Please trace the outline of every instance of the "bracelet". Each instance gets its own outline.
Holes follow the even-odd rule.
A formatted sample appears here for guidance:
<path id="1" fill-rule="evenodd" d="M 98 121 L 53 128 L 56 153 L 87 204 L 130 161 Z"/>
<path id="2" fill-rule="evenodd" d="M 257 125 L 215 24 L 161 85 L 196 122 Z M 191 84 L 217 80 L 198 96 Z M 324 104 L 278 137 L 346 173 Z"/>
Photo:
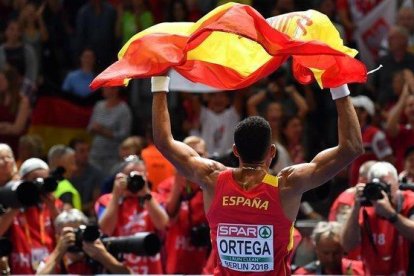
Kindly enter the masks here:
<path id="1" fill-rule="evenodd" d="M 347 85 L 348 84 L 345 84 L 343 85 L 335 88 L 331 88 L 330 90 L 331 94 L 333 100 L 337 100 L 337 99 L 345 97 L 351 94 Z"/>
<path id="2" fill-rule="evenodd" d="M 396 211 L 393 215 L 386 219 L 389 221 L 389 222 L 393 224 L 397 222 L 398 221 L 398 217 L 399 215 Z"/>
<path id="3" fill-rule="evenodd" d="M 159 92 L 169 92 L 169 85 L 170 77 L 166 76 L 155 76 L 151 78 L 151 89 L 152 93 Z"/>

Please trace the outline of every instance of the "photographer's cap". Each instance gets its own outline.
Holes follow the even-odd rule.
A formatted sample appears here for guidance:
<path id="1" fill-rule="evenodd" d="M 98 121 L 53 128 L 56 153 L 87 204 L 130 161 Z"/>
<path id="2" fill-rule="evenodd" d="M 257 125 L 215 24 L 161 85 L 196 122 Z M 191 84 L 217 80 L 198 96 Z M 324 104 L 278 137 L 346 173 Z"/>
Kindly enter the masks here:
<path id="1" fill-rule="evenodd" d="M 360 96 L 351 97 L 351 100 L 354 107 L 362 108 L 366 110 L 370 116 L 373 116 L 375 113 L 375 108 L 374 104 L 371 99 L 366 96 L 362 95 L 358 95 Z"/>
<path id="2" fill-rule="evenodd" d="M 42 160 L 38 158 L 30 158 L 23 162 L 19 170 L 19 173 L 20 177 L 23 177 L 31 172 L 36 170 L 41 169 L 49 170 L 49 167 L 47 163 Z"/>

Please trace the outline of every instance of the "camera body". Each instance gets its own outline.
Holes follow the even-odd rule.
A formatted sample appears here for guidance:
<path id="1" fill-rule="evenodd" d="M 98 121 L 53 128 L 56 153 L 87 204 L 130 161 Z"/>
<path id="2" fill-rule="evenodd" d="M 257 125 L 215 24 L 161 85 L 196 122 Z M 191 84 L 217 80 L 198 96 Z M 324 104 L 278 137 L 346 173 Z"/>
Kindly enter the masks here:
<path id="1" fill-rule="evenodd" d="M 190 232 L 190 241 L 193 246 L 198 247 L 205 247 L 210 245 L 210 229 L 208 225 L 204 223 L 201 223 L 201 224 L 191 227 Z"/>
<path id="2" fill-rule="evenodd" d="M 87 242 L 93 242 L 99 238 L 100 237 L 100 233 L 99 228 L 97 225 L 80 225 L 79 227 L 74 230 L 75 238 L 75 243 L 72 247 L 71 245 L 68 249 L 68 252 L 81 252 L 82 250 L 82 244 L 84 241 Z"/>
<path id="3" fill-rule="evenodd" d="M 135 193 L 136 193 L 143 189 L 145 185 L 146 182 L 142 175 L 138 174 L 139 173 L 132 171 L 127 177 L 127 188 L 130 192 Z"/>
<path id="4" fill-rule="evenodd" d="M 378 179 L 373 179 L 373 181 L 366 183 L 366 184 L 363 190 L 363 197 L 366 199 L 360 203 L 363 206 L 372 206 L 371 200 L 378 200 L 383 198 L 382 190 L 383 191 L 388 195 L 389 199 L 391 195 L 390 185 L 381 181 Z"/>

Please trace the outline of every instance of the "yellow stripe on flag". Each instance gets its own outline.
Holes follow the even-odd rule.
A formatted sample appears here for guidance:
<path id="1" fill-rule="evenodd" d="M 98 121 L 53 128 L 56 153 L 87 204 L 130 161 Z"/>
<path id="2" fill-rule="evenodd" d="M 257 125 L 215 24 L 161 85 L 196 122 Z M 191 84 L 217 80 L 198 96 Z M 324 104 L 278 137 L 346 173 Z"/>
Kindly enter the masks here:
<path id="1" fill-rule="evenodd" d="M 246 77 L 253 73 L 272 58 L 258 42 L 231 33 L 219 32 L 213 32 L 198 46 L 187 53 L 187 60 L 196 60 L 203 61 L 224 66 L 232 69 L 239 73 L 241 76 Z M 216 42 L 220 40 L 220 44 Z"/>

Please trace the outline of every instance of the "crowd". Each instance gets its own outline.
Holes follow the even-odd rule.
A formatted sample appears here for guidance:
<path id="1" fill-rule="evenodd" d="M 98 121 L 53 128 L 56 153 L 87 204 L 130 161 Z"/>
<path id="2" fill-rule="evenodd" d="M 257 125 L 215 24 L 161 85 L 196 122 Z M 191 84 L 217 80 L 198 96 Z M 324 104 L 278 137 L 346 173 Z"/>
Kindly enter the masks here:
<path id="1" fill-rule="evenodd" d="M 206 216 L 203 210 L 203 190 L 180 174 L 163 156 L 154 145 L 151 122 L 151 97 L 149 80 L 133 80 L 128 88 L 107 88 L 91 93 L 89 84 L 95 76 L 114 61 L 121 46 L 136 33 L 157 23 L 167 21 L 196 21 L 213 8 L 228 1 L 198 0 L 0 0 L 0 205 L 4 186 L 19 183 L 23 185 L 51 177 L 57 180 L 56 188 L 42 193 L 34 204 L 3 207 L 0 217 L 0 235 L 8 238 L 12 244 L 11 253 L 0 257 L 0 268 L 13 274 L 92 274 L 101 272 L 147 274 L 211 274 L 214 265 Z M 298 274 L 406 275 L 414 272 L 413 241 L 414 223 L 414 157 L 414 4 L 411 0 L 395 1 L 398 6 L 395 25 L 390 27 L 378 53 L 377 63 L 383 65 L 382 69 L 369 76 L 367 83 L 350 85 L 352 100 L 360 125 L 365 152 L 348 167 L 323 186 L 305 193 L 300 206 L 298 221 L 309 221 L 310 225 L 295 225 L 295 253 L 291 261 L 292 271 Z M 244 117 L 259 115 L 269 122 L 277 154 L 269 167 L 275 175 L 287 166 L 309 162 L 319 151 L 337 145 L 337 111 L 329 93 L 320 90 L 317 84 L 302 86 L 294 81 L 288 61 L 283 67 L 252 86 L 239 91 L 207 93 L 173 92 L 168 94 L 173 136 L 191 147 L 201 156 L 217 160 L 228 166 L 237 166 L 237 159 L 232 152 L 234 126 Z M 70 143 L 44 148 L 44 137 L 30 131 L 32 113 L 38 99 L 46 95 L 62 97 L 75 103 L 93 103 L 93 110 L 87 127 L 88 137 L 69 137 Z M 334 22 L 346 45 L 357 47 L 353 34 L 358 30 L 356 22 L 385 0 L 367 1 L 325 0 L 305 1 L 283 0 L 245 0 L 236 2 L 252 5 L 266 18 L 289 12 L 313 8 L 324 13 Z M 97 225 L 102 236 L 124 237 L 143 232 L 156 233 L 162 242 L 161 250 L 154 255 L 111 254 L 100 240 L 78 244 L 79 250 L 72 250 L 77 240 L 76 234 L 81 225 Z M 378 189 L 367 196 L 370 184 Z"/>

